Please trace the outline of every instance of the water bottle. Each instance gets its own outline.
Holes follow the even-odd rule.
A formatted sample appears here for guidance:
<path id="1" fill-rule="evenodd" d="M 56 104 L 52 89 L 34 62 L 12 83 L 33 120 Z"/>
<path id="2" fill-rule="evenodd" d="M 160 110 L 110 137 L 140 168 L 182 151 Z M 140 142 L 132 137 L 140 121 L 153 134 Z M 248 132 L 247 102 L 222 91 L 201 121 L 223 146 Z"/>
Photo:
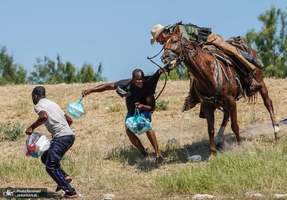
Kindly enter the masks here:
<path id="1" fill-rule="evenodd" d="M 190 161 L 197 162 L 201 161 L 202 157 L 201 159 L 201 155 L 191 155 L 193 156 L 189 156 L 187 159 Z"/>

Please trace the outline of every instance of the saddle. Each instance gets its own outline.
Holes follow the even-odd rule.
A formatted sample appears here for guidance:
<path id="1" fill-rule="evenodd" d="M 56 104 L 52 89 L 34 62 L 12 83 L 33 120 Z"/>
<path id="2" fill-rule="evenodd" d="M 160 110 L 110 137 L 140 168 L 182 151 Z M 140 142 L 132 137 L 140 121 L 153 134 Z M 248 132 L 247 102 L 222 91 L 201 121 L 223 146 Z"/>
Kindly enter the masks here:
<path id="1" fill-rule="evenodd" d="M 251 48 L 244 39 L 239 36 L 235 37 L 232 37 L 225 41 L 235 47 L 242 56 L 251 63 L 253 64 L 260 69 L 261 69 L 264 67 L 262 62 L 261 60 L 254 49 Z M 203 43 L 203 49 L 205 49 L 214 55 L 218 58 L 225 62 L 230 63 L 235 63 L 240 66 L 240 63 L 232 57 L 227 55 L 226 53 L 215 46 L 207 43 Z"/>
<path id="2" fill-rule="evenodd" d="M 211 43 L 202 43 L 202 49 L 204 50 L 215 57 L 228 65 L 234 66 L 235 69 L 238 76 L 243 83 L 245 86 L 244 82 L 248 82 L 248 77 L 250 77 L 250 71 L 234 56 L 226 54 L 225 52 L 216 46 Z M 227 42 L 236 48 L 241 55 L 247 60 L 255 66 L 260 69 L 264 68 L 263 67 L 263 64 L 261 60 L 257 54 L 255 50 L 254 50 L 248 45 L 246 41 L 239 36 L 235 37 L 232 37 L 225 42 Z"/>
<path id="3" fill-rule="evenodd" d="M 234 57 L 226 54 L 224 51 L 212 44 L 208 43 L 202 43 L 201 45 L 202 49 L 212 55 L 216 58 L 224 63 L 228 66 L 232 66 L 235 68 L 236 74 L 236 80 L 237 84 L 240 89 L 240 91 L 237 95 L 237 100 L 244 96 L 245 96 L 246 93 L 248 97 L 248 88 L 247 81 L 250 72 Z M 254 64 L 257 67 L 261 69 L 263 68 L 263 65 L 260 59 L 257 55 L 255 50 L 248 46 L 247 42 L 245 41 L 240 37 L 233 37 L 225 41 L 232 45 L 236 47 L 239 52 L 240 53 L 250 62 Z M 183 111 L 186 111 L 190 109 L 196 105 L 199 101 L 198 97 L 194 93 L 194 81 L 193 83 L 190 87 L 189 95 L 186 97 L 183 108 Z M 200 117 L 203 117 L 202 113 L 201 113 Z"/>

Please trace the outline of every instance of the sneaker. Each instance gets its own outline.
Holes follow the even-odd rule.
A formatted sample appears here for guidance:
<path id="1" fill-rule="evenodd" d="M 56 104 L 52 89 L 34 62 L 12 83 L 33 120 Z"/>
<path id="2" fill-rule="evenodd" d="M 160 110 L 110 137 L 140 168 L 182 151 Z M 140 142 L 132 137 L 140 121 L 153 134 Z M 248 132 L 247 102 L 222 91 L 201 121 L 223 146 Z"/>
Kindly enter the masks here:
<path id="1" fill-rule="evenodd" d="M 72 177 L 68 176 L 66 176 L 65 179 L 68 183 L 71 183 L 72 181 Z M 56 192 L 60 191 L 61 190 L 62 190 L 61 186 L 58 185 L 55 191 Z"/>

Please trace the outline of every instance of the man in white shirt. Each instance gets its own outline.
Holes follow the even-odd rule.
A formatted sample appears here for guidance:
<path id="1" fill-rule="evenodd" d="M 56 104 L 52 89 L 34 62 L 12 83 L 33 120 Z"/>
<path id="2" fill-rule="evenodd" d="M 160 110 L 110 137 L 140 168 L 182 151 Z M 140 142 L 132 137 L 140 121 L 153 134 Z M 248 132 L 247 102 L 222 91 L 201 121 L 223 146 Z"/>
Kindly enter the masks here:
<path id="1" fill-rule="evenodd" d="M 75 190 L 69 183 L 72 179 L 65 172 L 61 167 L 60 162 L 65 153 L 66 153 L 73 144 L 75 139 L 75 136 L 70 126 L 72 123 L 72 119 L 62 111 L 60 107 L 54 102 L 46 98 L 46 92 L 44 86 L 38 86 L 33 89 L 32 94 L 32 99 L 35 106 L 34 109 L 38 115 L 38 119 L 26 129 L 26 134 L 29 135 L 38 127 L 43 124 L 45 125 L 47 129 L 52 135 L 52 139 L 50 147 L 41 157 L 42 162 L 45 164 L 47 172 L 58 185 L 57 190 L 61 189 L 64 190 L 66 198 L 74 198 L 78 197 L 78 196 Z"/>

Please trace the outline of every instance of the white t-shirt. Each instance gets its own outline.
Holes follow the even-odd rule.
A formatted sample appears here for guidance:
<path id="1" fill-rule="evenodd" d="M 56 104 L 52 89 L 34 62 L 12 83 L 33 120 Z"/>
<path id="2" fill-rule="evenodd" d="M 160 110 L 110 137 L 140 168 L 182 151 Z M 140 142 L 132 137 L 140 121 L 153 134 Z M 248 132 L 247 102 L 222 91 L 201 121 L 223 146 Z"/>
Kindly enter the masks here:
<path id="1" fill-rule="evenodd" d="M 47 129 L 52 135 L 52 137 L 59 137 L 67 135 L 74 135 L 74 134 L 69 125 L 65 117 L 65 114 L 59 106 L 59 105 L 52 101 L 45 98 L 43 98 L 35 105 L 34 109 L 37 114 L 42 111 L 44 111 L 47 113 L 48 117 L 47 122 L 46 120 L 45 125 Z"/>

